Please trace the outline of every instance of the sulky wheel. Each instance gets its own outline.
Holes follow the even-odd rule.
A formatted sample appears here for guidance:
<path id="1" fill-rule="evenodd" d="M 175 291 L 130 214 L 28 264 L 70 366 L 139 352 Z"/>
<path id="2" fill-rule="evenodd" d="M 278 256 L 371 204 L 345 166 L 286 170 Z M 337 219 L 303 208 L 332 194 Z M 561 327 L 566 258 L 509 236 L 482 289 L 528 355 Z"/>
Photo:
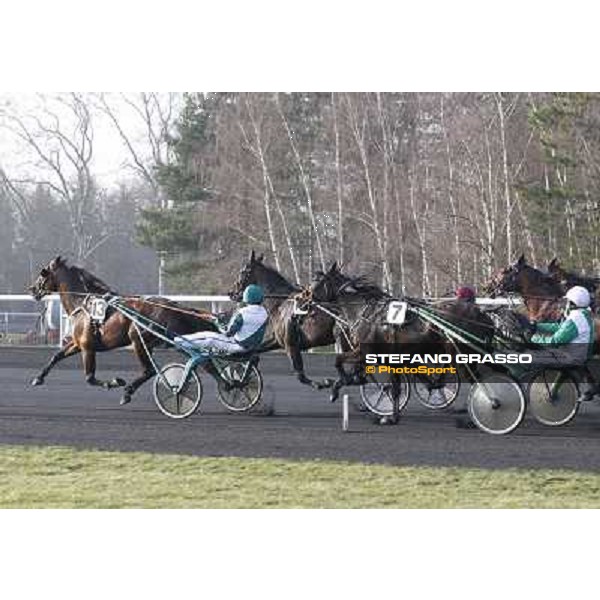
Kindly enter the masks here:
<path id="1" fill-rule="evenodd" d="M 444 373 L 443 375 L 431 377 L 427 376 L 417 376 L 413 381 L 414 386 L 417 397 L 421 404 L 426 407 L 433 410 L 439 410 L 447 408 L 455 401 L 459 394 L 460 390 L 460 381 L 458 372 L 453 373 Z"/>
<path id="2" fill-rule="evenodd" d="M 174 419 L 184 419 L 195 413 L 201 404 L 203 393 L 203 388 L 200 380 L 194 371 L 190 372 L 185 383 L 181 386 L 186 370 L 186 366 L 182 364 L 172 364 L 163 368 L 154 381 L 154 395 L 155 401 L 160 411 L 167 416 Z"/>
<path id="3" fill-rule="evenodd" d="M 506 374 L 495 373 L 486 376 L 471 386 L 468 402 L 468 407 L 471 418 L 478 428 L 490 434 L 497 435 L 502 435 L 510 433 L 518 427 L 524 418 L 526 407 L 525 397 L 519 384 L 514 378 Z"/>
<path id="4" fill-rule="evenodd" d="M 261 399 L 263 390 L 263 378 L 258 368 L 253 364 L 246 362 L 226 362 L 220 370 L 220 375 L 221 379 L 218 384 L 218 392 L 219 398 L 223 405 L 230 411 L 236 413 L 247 412 L 257 405 Z"/>
<path id="5" fill-rule="evenodd" d="M 394 396 L 393 385 L 389 378 L 385 379 L 384 376 L 368 375 L 365 384 L 361 385 L 360 390 L 363 403 L 370 412 L 381 417 L 390 417 L 394 415 Z M 407 405 L 410 395 L 410 387 L 408 379 L 405 375 L 394 376 L 398 379 L 396 384 L 398 392 L 398 412 L 401 412 Z"/>
<path id="6" fill-rule="evenodd" d="M 529 404 L 531 412 L 537 421 L 548 426 L 561 426 L 571 421 L 577 413 L 579 408 L 579 390 L 577 381 L 568 370 L 545 369 L 535 374 L 529 385 Z"/>

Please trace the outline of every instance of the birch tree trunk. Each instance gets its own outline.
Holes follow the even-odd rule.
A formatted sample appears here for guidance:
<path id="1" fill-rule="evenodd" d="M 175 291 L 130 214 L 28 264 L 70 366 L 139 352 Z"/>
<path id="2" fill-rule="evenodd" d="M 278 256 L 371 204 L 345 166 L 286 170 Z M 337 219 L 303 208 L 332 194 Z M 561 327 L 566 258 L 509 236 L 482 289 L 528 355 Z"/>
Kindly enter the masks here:
<path id="1" fill-rule="evenodd" d="M 247 94 L 245 97 L 245 103 L 254 133 L 256 144 L 255 150 L 261 166 L 263 184 L 264 200 L 264 208 L 271 250 L 277 270 L 281 272 L 281 267 L 271 212 L 271 190 L 269 172 L 266 163 L 264 155 L 260 129 L 255 118 L 252 107 L 249 101 Z"/>
<path id="2" fill-rule="evenodd" d="M 276 105 L 287 135 L 291 147 L 295 158 L 297 167 L 300 173 L 302 185 L 304 190 L 307 202 L 307 208 L 317 249 L 319 262 L 322 271 L 326 271 L 325 258 L 315 214 L 312 195 L 308 181 L 308 178 L 303 166 L 301 157 L 295 141 L 294 135 L 284 114 L 277 93 L 275 99 Z"/>
<path id="3" fill-rule="evenodd" d="M 340 135 L 338 120 L 337 104 L 336 99 L 336 94 L 332 93 L 331 97 L 335 142 L 335 158 L 336 180 L 337 207 L 338 211 L 338 260 L 340 265 L 344 264 L 345 257 L 344 240 L 345 231 L 344 224 L 344 214 L 343 191 L 341 160 Z"/>
<path id="4" fill-rule="evenodd" d="M 364 124 L 361 132 L 358 122 L 358 115 L 354 112 L 350 98 L 347 97 L 351 127 L 353 135 L 359 154 L 367 191 L 367 195 L 371 212 L 373 227 L 376 237 L 376 242 L 382 264 L 383 277 L 384 287 L 391 291 L 392 283 L 388 259 L 386 253 L 386 243 L 383 238 L 383 230 L 381 226 L 378 212 L 378 208 L 372 181 L 369 162 L 366 149 L 364 128 Z"/>
<path id="5" fill-rule="evenodd" d="M 538 258 L 530 227 L 529 218 L 525 210 L 523 209 L 521 197 L 519 193 L 520 192 L 516 192 L 516 201 L 519 213 L 524 225 L 525 233 L 525 237 L 527 244 L 529 254 L 534 264 L 538 264 Z"/>
<path id="6" fill-rule="evenodd" d="M 494 93 L 499 119 L 499 125 L 502 153 L 502 161 L 504 184 L 504 195 L 506 215 L 506 236 L 507 258 L 508 263 L 512 262 L 513 250 L 512 221 L 512 212 L 510 188 L 508 158 L 508 152 L 506 140 L 505 110 L 503 97 L 501 92 Z"/>
<path id="7" fill-rule="evenodd" d="M 446 155 L 448 172 L 448 200 L 450 205 L 453 223 L 455 254 L 455 274 L 456 278 L 455 285 L 460 284 L 463 280 L 461 260 L 461 255 L 460 238 L 457 206 L 454 196 L 454 166 L 452 158 L 452 154 L 449 136 L 445 121 L 444 100 L 444 94 L 440 95 L 440 112 L 441 124 L 443 131 L 445 142 Z"/>
<path id="8" fill-rule="evenodd" d="M 429 261 L 425 221 L 425 217 L 417 206 L 416 201 L 415 179 L 414 172 L 409 175 L 410 185 L 410 202 L 421 256 L 422 268 L 422 296 L 432 296 L 432 291 L 431 282 L 429 272 Z"/>

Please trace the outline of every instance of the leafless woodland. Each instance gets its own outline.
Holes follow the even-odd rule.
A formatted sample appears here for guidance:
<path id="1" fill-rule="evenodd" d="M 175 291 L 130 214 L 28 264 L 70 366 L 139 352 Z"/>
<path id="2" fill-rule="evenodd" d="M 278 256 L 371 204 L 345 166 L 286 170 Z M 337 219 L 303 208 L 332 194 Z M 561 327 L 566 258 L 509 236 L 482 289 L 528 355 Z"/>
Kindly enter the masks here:
<path id="1" fill-rule="evenodd" d="M 164 291 L 203 293 L 226 291 L 252 248 L 292 279 L 304 284 L 335 259 L 352 272 L 367 274 L 392 292 L 439 296 L 460 283 L 480 284 L 496 269 L 524 251 L 532 263 L 542 266 L 555 255 L 577 270 L 599 274 L 599 237 L 600 113 L 597 94 L 465 93 L 145 93 L 75 93 L 37 96 L 30 105 L 0 100 L 0 254 L 0 291 L 19 291 L 39 265 L 59 252 L 90 268 L 115 285 L 131 291 L 156 292 L 160 271 Z M 122 168 L 109 183 L 98 175 L 97 153 L 102 151 L 99 131 L 123 152 Z M 165 223 L 140 235 L 148 209 Z M 187 244 L 176 242 L 180 230 Z"/>

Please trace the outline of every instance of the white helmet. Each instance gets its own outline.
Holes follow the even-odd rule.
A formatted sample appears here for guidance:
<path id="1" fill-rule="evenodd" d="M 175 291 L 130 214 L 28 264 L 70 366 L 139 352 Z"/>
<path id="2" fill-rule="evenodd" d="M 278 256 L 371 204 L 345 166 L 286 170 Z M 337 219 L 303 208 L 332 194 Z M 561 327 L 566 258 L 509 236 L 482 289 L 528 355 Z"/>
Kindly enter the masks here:
<path id="1" fill-rule="evenodd" d="M 589 291 L 585 288 L 580 286 L 576 286 L 568 290 L 565 297 L 567 299 L 578 308 L 588 308 L 591 304 L 591 299 Z"/>

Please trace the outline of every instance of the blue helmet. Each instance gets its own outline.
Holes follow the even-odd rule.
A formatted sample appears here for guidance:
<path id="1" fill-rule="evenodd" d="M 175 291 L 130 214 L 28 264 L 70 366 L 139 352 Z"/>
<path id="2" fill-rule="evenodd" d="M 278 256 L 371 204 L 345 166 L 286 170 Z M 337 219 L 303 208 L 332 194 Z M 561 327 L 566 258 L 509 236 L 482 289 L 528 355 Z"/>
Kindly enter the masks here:
<path id="1" fill-rule="evenodd" d="M 255 285 L 249 285 L 245 290 L 243 296 L 243 302 L 247 304 L 256 305 L 262 304 L 264 300 L 264 293 L 263 289 L 259 286 Z"/>

